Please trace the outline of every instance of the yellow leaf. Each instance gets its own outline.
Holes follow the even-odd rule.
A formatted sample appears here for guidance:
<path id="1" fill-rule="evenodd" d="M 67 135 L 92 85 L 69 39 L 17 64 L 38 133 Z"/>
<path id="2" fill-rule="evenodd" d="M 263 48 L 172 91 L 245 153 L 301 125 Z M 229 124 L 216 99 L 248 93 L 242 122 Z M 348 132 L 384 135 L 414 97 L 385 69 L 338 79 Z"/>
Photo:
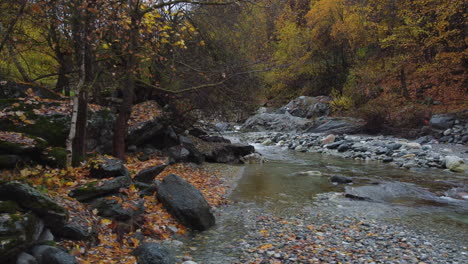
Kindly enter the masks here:
<path id="1" fill-rule="evenodd" d="M 265 245 L 261 245 L 259 248 L 259 249 L 264 250 L 272 248 L 274 246 L 271 244 L 263 244 Z"/>

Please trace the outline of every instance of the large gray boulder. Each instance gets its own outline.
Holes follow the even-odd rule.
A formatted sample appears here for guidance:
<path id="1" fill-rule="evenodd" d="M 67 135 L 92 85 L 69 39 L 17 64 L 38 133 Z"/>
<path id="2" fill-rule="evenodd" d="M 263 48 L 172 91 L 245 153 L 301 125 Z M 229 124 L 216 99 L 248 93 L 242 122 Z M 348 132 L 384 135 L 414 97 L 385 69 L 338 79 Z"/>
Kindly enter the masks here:
<path id="1" fill-rule="evenodd" d="M 455 123 L 455 118 L 453 115 L 445 114 L 441 114 L 437 115 L 433 115 L 430 120 L 430 125 L 435 128 L 438 129 L 447 129 L 452 127 Z"/>
<path id="2" fill-rule="evenodd" d="M 205 159 L 202 153 L 196 148 L 194 143 L 187 137 L 183 136 L 178 136 L 179 145 L 172 146 L 166 150 L 170 158 L 172 163 L 187 162 L 191 162 L 201 164 Z"/>
<path id="3" fill-rule="evenodd" d="M 243 157 L 255 152 L 255 148 L 253 146 L 245 144 L 227 144 L 225 145 L 221 145 L 216 147 L 208 152 L 204 153 L 206 161 L 220 163 L 240 163 Z"/>
<path id="4" fill-rule="evenodd" d="M 133 251 L 133 255 L 137 258 L 137 264 L 175 264 L 176 262 L 174 258 L 166 248 L 160 244 L 156 243 L 144 243 Z"/>
<path id="5" fill-rule="evenodd" d="M 322 117 L 315 120 L 314 125 L 309 128 L 306 132 L 319 133 L 323 133 L 344 134 L 353 134 L 361 132 L 365 124 L 365 120 L 348 117 Z"/>
<path id="6" fill-rule="evenodd" d="M 211 211 L 209 206 L 202 193 L 197 189 L 179 176 L 174 174 L 172 174 L 165 177 L 163 181 L 157 186 L 157 197 L 163 204 L 171 214 L 183 224 L 192 229 L 201 231 L 206 230 L 215 224 L 215 218 Z"/>
<path id="7" fill-rule="evenodd" d="M 331 100 L 331 98 L 326 96 L 311 97 L 305 96 L 301 96 L 291 101 L 286 105 L 278 109 L 277 113 L 282 114 L 288 113 L 294 116 L 305 118 L 314 118 L 329 115 L 330 111 L 329 103 Z"/>
<path id="8" fill-rule="evenodd" d="M 263 114 L 255 115 L 246 120 L 242 127 L 242 130 L 247 131 L 268 131 L 266 130 L 275 131 L 286 131 L 291 132 L 304 131 L 313 125 L 313 121 L 308 119 L 299 117 L 293 116 L 287 113 L 285 114 L 271 114 L 265 113 Z"/>
<path id="9" fill-rule="evenodd" d="M 43 219 L 47 227 L 54 231 L 64 226 L 68 219 L 68 211 L 49 197 L 28 185 L 17 182 L 0 183 L 0 200 L 13 200 L 24 209 L 30 210 L 42 219 Z"/>
<path id="10" fill-rule="evenodd" d="M 377 184 L 367 186 L 353 187 L 349 186 L 345 187 L 345 197 L 361 200 L 366 200 L 380 202 L 390 202 L 397 199 L 403 198 L 407 198 L 423 200 L 438 200 L 437 196 L 430 192 L 413 184 L 408 183 L 394 182 L 385 182 Z"/>

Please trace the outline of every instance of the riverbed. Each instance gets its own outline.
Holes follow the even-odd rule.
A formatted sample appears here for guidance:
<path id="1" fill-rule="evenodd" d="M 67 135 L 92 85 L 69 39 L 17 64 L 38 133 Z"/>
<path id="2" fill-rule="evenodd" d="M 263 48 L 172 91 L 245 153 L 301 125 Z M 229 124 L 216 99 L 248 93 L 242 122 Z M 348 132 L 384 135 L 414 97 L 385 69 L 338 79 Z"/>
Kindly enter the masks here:
<path id="1" fill-rule="evenodd" d="M 178 238 L 181 242 L 170 245 L 180 258 L 192 259 L 198 263 L 380 263 L 468 263 L 468 200 L 448 198 L 445 193 L 449 190 L 468 186 L 468 180 L 464 175 L 433 169 L 403 170 L 390 165 L 373 161 L 362 161 L 315 153 L 302 153 L 275 146 L 266 146 L 255 144 L 256 149 L 267 159 L 267 163 L 246 165 L 229 197 L 232 203 L 216 210 L 217 225 L 209 231 Z M 400 193 L 400 188 L 411 190 L 400 195 L 383 196 L 379 199 L 360 200 L 345 198 L 346 189 L 378 185 L 392 188 L 389 193 Z M 352 184 L 334 184 L 329 179 L 336 174 L 353 179 Z"/>

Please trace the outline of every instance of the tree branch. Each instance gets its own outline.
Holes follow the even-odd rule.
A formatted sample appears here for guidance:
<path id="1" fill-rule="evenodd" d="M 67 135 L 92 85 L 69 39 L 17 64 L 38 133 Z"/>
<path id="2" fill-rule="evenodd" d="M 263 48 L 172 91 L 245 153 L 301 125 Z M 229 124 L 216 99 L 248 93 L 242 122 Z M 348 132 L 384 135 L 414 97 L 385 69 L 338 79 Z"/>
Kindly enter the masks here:
<path id="1" fill-rule="evenodd" d="M 5 45 L 9 40 L 10 36 L 13 31 L 14 27 L 24 12 L 27 2 L 27 0 L 23 0 L 22 5 L 21 5 L 16 17 L 15 18 L 11 23 L 9 26 L 9 27 L 5 34 L 4 38 L 0 44 L 0 53 L 3 49 L 3 48 Z"/>

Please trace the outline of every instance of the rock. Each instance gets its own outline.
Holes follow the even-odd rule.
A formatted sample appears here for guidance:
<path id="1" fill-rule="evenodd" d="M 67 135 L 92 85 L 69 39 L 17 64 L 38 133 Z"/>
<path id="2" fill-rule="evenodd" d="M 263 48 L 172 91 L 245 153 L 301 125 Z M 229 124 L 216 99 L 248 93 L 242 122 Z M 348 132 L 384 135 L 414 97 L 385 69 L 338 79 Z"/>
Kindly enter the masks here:
<path id="1" fill-rule="evenodd" d="M 46 88 L 31 84 L 13 82 L 9 81 L 10 82 L 0 84 L 0 98 L 4 99 L 7 98 L 23 98 L 28 96 L 28 91 L 30 88 L 34 95 L 46 99 L 50 99 L 59 100 L 61 97 L 54 92 Z"/>
<path id="2" fill-rule="evenodd" d="M 47 263 L 48 264 L 78 264 L 78 262 L 75 257 L 72 256 L 66 252 L 61 250 L 56 250 L 48 249 L 50 250 L 46 250 L 43 254 L 42 261 L 43 264 Z"/>
<path id="3" fill-rule="evenodd" d="M 308 129 L 307 132 L 318 133 L 323 133 L 344 134 L 353 134 L 361 132 L 365 124 L 364 120 L 348 117 L 322 117 L 317 119 L 316 120 L 313 126 Z"/>
<path id="4" fill-rule="evenodd" d="M 20 253 L 16 261 L 16 264 L 38 264 L 38 263 L 35 257 L 27 253 L 23 252 L 21 253 Z"/>
<path id="5" fill-rule="evenodd" d="M 329 149 L 336 149 L 341 145 L 347 142 L 342 140 L 340 141 L 334 142 L 330 144 L 325 145 L 326 148 Z"/>
<path id="6" fill-rule="evenodd" d="M 416 199 L 433 200 L 437 200 L 437 196 L 428 191 L 413 184 L 397 182 L 385 182 L 379 184 L 367 186 L 353 187 L 349 186 L 345 187 L 345 197 L 352 198 L 362 200 L 367 200 L 378 201 L 380 202 L 385 201 L 389 202 L 395 199 L 403 197 L 407 198 Z"/>
<path id="7" fill-rule="evenodd" d="M 135 182 L 135 186 L 139 189 L 140 193 L 140 197 L 146 196 L 150 196 L 154 194 L 156 190 L 156 184 L 147 184 L 140 182 Z M 156 183 L 156 181 L 153 182 Z"/>
<path id="8" fill-rule="evenodd" d="M 190 129 L 189 128 L 188 134 L 200 138 L 203 136 L 207 136 L 207 132 L 206 132 L 202 129 L 200 128 L 194 127 Z"/>
<path id="9" fill-rule="evenodd" d="M 448 129 L 444 131 L 443 134 L 445 136 L 450 136 L 448 135 L 452 134 L 452 129 Z"/>
<path id="10" fill-rule="evenodd" d="M 38 239 L 40 241 L 54 241 L 54 236 L 50 230 L 46 228 L 46 229 L 43 230 Z"/>
<path id="11" fill-rule="evenodd" d="M 154 140 L 159 138 L 164 139 L 167 128 L 163 122 L 158 118 L 155 119 L 151 120 L 137 126 L 130 127 L 128 131 L 128 144 L 133 145 L 140 146 L 149 143 L 154 143 Z"/>
<path id="12" fill-rule="evenodd" d="M 468 171 L 468 167 L 464 160 L 457 156 L 446 156 L 445 159 L 445 164 L 446 168 L 454 172 L 465 172 L 467 169 Z"/>
<path id="13" fill-rule="evenodd" d="M 157 197 L 174 217 L 177 219 L 183 224 L 191 229 L 203 231 L 209 228 L 215 224 L 215 218 L 211 211 L 209 206 L 201 192 L 178 175 L 172 174 L 164 178 L 164 180 L 157 186 Z"/>
<path id="14" fill-rule="evenodd" d="M 231 127 L 231 125 L 229 123 L 225 122 L 219 122 L 214 125 L 216 130 L 222 132 L 229 130 Z"/>
<path id="15" fill-rule="evenodd" d="M 256 112 L 256 114 L 272 113 L 274 113 L 275 112 L 275 108 L 271 107 L 260 107 Z"/>
<path id="16" fill-rule="evenodd" d="M 144 207 L 142 201 L 130 201 L 124 197 L 115 196 L 111 197 L 101 198 L 91 201 L 91 207 L 98 210 L 98 215 L 104 217 L 114 219 L 118 221 L 126 221 L 130 219 L 135 219 L 139 215 L 144 214 Z M 123 207 L 123 203 L 131 204 L 134 206 L 128 207 Z"/>
<path id="17" fill-rule="evenodd" d="M 376 155 L 388 155 L 392 153 L 391 150 L 387 149 L 389 148 L 384 147 L 380 147 L 376 149 L 375 152 Z"/>
<path id="18" fill-rule="evenodd" d="M 257 153 L 254 153 L 247 155 L 241 158 L 241 161 L 245 164 L 263 164 L 265 161 L 265 159 L 261 154 Z"/>
<path id="19" fill-rule="evenodd" d="M 39 238 L 44 226 L 43 222 L 32 213 L 16 213 L 12 214 L 6 213 L 2 213 L 0 216 L 0 263 L 11 263 L 19 254 L 30 246 Z"/>
<path id="20" fill-rule="evenodd" d="M 167 164 L 164 164 L 160 165 L 148 168 L 140 171 L 134 178 L 135 181 L 149 184 L 153 182 L 156 176 L 160 174 L 167 166 Z"/>
<path id="21" fill-rule="evenodd" d="M 344 152 L 350 150 L 352 147 L 353 143 L 347 142 L 342 144 L 337 148 L 338 152 Z"/>
<path id="22" fill-rule="evenodd" d="M 201 136 L 200 138 L 204 141 L 208 142 L 221 143 L 226 143 L 230 144 L 231 142 L 231 141 L 223 137 L 219 136 Z"/>
<path id="23" fill-rule="evenodd" d="M 28 185 L 17 182 L 0 183 L 0 200 L 8 200 L 12 199 L 23 208 L 30 210 L 43 219 L 47 227 L 51 228 L 53 231 L 64 226 L 68 219 L 68 212 L 61 206 L 49 197 L 41 193 Z"/>
<path id="24" fill-rule="evenodd" d="M 330 180 L 332 183 L 345 184 L 352 183 L 352 179 L 348 177 L 336 175 L 335 175 L 331 177 Z"/>
<path id="25" fill-rule="evenodd" d="M 393 158 L 391 157 L 386 157 L 382 160 L 384 163 L 388 163 L 393 161 Z"/>
<path id="26" fill-rule="evenodd" d="M 311 97 L 305 96 L 301 96 L 291 101 L 286 105 L 277 110 L 277 114 L 285 114 L 286 112 L 294 116 L 304 118 L 308 118 L 326 116 L 330 113 L 330 108 L 329 103 L 331 100 L 331 98 L 326 96 Z"/>
<path id="27" fill-rule="evenodd" d="M 430 120 L 430 125 L 435 128 L 438 129 L 447 129 L 452 127 L 455 123 L 455 119 L 453 115 L 445 114 L 442 114 L 438 115 L 433 115 Z"/>
<path id="28" fill-rule="evenodd" d="M 136 258 L 138 264 L 175 264 L 176 262 L 174 258 L 165 247 L 160 244 L 156 243 L 144 243 L 133 251 L 133 254 Z"/>
<path id="29" fill-rule="evenodd" d="M 321 143 L 325 145 L 326 144 L 330 144 L 334 142 L 335 142 L 336 136 L 332 134 L 327 135 L 325 138 L 324 137 L 321 141 Z"/>
<path id="30" fill-rule="evenodd" d="M 89 166 L 91 167 L 90 173 L 90 177 L 99 179 L 106 178 L 124 176 L 129 176 L 129 173 L 127 169 L 124 165 L 123 161 L 116 158 L 104 156 L 99 156 L 91 161 Z"/>
<path id="31" fill-rule="evenodd" d="M 255 152 L 255 148 L 253 146 L 245 144 L 230 144 L 226 145 L 218 146 L 212 150 L 204 154 L 207 161 L 211 162 L 224 163 L 239 163 L 242 157 L 250 154 Z"/>
<path id="32" fill-rule="evenodd" d="M 33 255 L 38 261 L 39 264 L 78 264 L 77 260 L 66 252 L 55 247 L 46 245 L 38 245 L 40 246 L 35 246 L 31 251 Z"/>
<path id="33" fill-rule="evenodd" d="M 268 146 L 269 146 L 273 144 L 273 140 L 269 138 L 267 139 L 261 143 L 263 144 L 261 145 Z"/>
<path id="34" fill-rule="evenodd" d="M 385 146 L 389 149 L 394 151 L 400 149 L 402 146 L 402 144 L 398 143 L 391 143 L 393 144 L 388 144 Z"/>
<path id="35" fill-rule="evenodd" d="M 21 156 L 17 155 L 12 155 L 6 154 L 8 155 L 0 155 L 0 169 L 11 169 L 15 168 L 23 162 L 23 160 Z"/>
<path id="36" fill-rule="evenodd" d="M 421 146 L 421 144 L 414 142 L 408 142 L 410 143 L 406 143 L 406 146 L 411 149 L 419 149 L 423 148 Z"/>
<path id="37" fill-rule="evenodd" d="M 68 223 L 57 232 L 57 235 L 62 238 L 73 240 L 88 240 L 92 237 L 92 233 L 89 231 L 87 226 L 78 224 L 77 222 L 71 222 L 69 223 Z"/>
<path id="38" fill-rule="evenodd" d="M 117 193 L 121 188 L 126 188 L 130 186 L 132 182 L 130 176 L 122 176 L 109 180 L 96 181 L 90 182 L 82 186 L 75 189 L 70 192 L 69 196 L 74 198 L 82 202 L 88 201 L 95 198 L 105 196 L 113 193 Z"/>
<path id="39" fill-rule="evenodd" d="M 304 131 L 314 124 L 311 120 L 304 118 L 297 117 L 287 114 L 269 114 L 265 113 L 265 114 L 256 115 L 251 117 L 243 124 L 241 129 L 245 131 L 263 131 L 267 130 L 276 131 L 285 131 L 289 132 L 300 131 Z"/>
<path id="40" fill-rule="evenodd" d="M 179 136 L 179 139 L 180 145 L 173 146 L 168 149 L 167 151 L 169 156 L 172 160 L 172 161 L 176 163 L 181 162 L 193 162 L 199 164 L 201 164 L 204 160 L 205 159 L 202 153 L 198 151 L 193 142 L 188 138 L 184 136 Z"/>
<path id="41" fill-rule="evenodd" d="M 417 162 L 413 160 L 409 160 L 409 161 L 404 162 L 402 166 L 404 168 L 409 169 L 413 168 L 418 167 L 418 166 Z"/>

